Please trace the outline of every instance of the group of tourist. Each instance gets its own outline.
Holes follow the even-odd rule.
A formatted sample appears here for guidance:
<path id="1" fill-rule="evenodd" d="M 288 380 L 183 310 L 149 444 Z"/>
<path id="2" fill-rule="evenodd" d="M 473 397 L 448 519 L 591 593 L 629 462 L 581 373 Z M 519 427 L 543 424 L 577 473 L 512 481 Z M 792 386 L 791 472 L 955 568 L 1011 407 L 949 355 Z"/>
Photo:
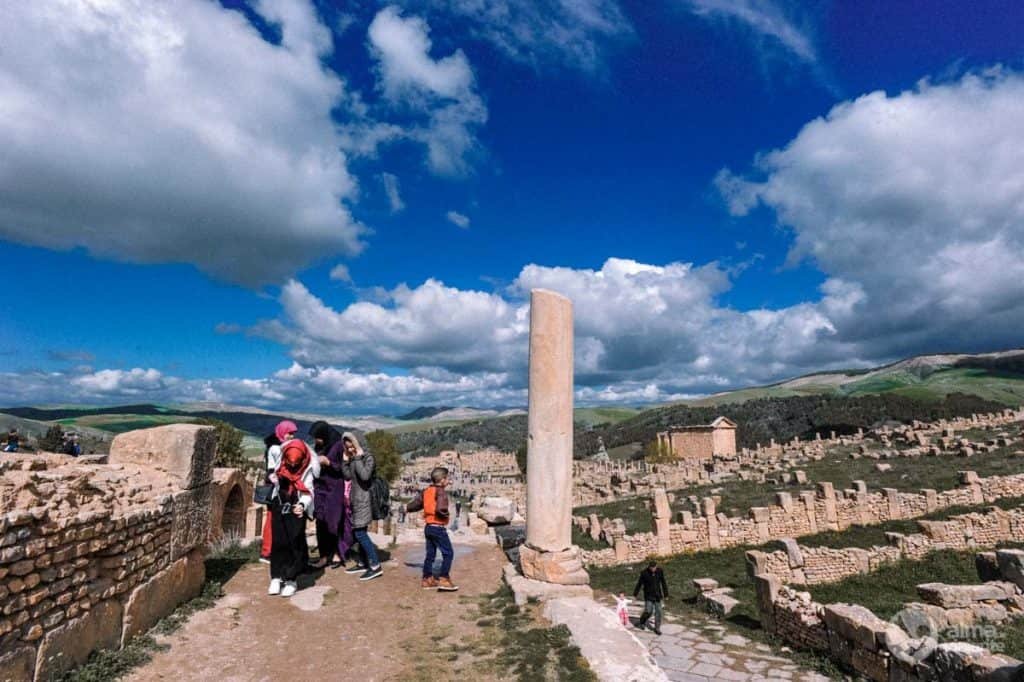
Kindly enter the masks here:
<path id="1" fill-rule="evenodd" d="M 264 522 L 261 560 L 270 565 L 270 583 L 267 594 L 291 597 L 297 590 L 297 577 L 307 569 L 343 568 L 346 573 L 359 575 L 359 581 L 370 581 L 383 575 L 378 551 L 368 532 L 369 524 L 381 515 L 381 486 L 387 485 L 378 479 L 373 455 L 362 448 L 354 433 L 339 431 L 324 421 L 314 422 L 309 429 L 312 448 L 296 436 L 298 428 L 294 422 L 286 420 L 279 423 L 266 439 L 266 480 L 268 514 Z M 422 586 L 443 591 L 457 591 L 449 576 L 453 553 L 446 529 L 449 517 L 447 493 L 448 471 L 438 467 L 431 473 L 431 485 L 407 506 L 407 511 L 423 511 L 425 520 L 426 555 Z M 307 518 L 315 521 L 318 561 L 310 563 L 306 535 Z M 442 555 L 442 569 L 436 579 L 431 572 L 437 551 Z"/>

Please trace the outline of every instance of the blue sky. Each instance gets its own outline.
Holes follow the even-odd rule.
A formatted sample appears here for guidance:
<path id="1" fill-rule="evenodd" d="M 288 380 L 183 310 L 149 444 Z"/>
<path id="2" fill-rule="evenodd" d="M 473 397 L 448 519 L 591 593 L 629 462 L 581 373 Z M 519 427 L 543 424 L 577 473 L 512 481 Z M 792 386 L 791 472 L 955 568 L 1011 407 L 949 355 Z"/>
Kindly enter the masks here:
<path id="1" fill-rule="evenodd" d="M 0 365 L 9 404 L 217 401 L 338 413 L 399 411 L 420 404 L 519 405 L 525 403 L 526 293 L 534 285 L 558 289 L 576 301 L 578 400 L 582 403 L 648 403 L 767 382 L 821 368 L 873 365 L 915 353 L 990 350 L 1020 345 L 1024 311 L 1017 295 L 1024 267 L 1024 126 L 1024 47 L 1019 38 L 1024 10 L 1011 2 L 790 2 L 741 0 L 412 0 L 397 3 L 276 0 L 250 3 L 185 0 L 175 7 L 69 3 L 52 12 L 31 2 L 5 9 L 0 31 L 0 144 L 0 257 L 4 264 Z"/>

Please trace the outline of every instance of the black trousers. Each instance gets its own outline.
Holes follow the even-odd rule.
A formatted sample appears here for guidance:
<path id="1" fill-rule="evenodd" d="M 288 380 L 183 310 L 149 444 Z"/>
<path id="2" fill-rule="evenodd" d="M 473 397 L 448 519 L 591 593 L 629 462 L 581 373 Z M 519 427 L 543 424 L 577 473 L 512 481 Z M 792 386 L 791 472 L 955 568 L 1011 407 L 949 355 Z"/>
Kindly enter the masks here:
<path id="1" fill-rule="evenodd" d="M 270 577 L 293 582 L 304 568 L 307 560 L 307 553 L 305 537 L 305 517 L 295 515 L 292 511 L 282 512 L 281 504 L 276 504 L 271 507 L 272 545 L 270 557 Z"/>
<path id="2" fill-rule="evenodd" d="M 338 533 L 331 533 L 327 522 L 317 519 L 315 523 L 316 527 L 316 536 L 319 555 L 321 560 L 325 559 L 329 560 L 338 553 Z"/>

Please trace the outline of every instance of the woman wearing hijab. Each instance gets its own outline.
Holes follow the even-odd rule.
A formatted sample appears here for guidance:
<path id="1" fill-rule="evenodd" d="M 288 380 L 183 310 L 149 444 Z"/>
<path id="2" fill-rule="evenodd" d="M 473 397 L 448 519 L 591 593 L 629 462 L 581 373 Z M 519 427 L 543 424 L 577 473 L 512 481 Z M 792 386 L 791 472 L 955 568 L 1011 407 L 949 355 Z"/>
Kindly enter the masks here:
<path id="1" fill-rule="evenodd" d="M 303 441 L 295 439 L 293 430 L 280 447 L 280 462 L 271 478 L 277 487 L 277 493 L 271 506 L 271 529 L 272 541 L 270 557 L 270 572 L 271 580 L 267 594 L 291 597 L 297 590 L 296 579 L 306 566 L 307 554 L 305 539 L 306 514 L 315 509 L 312 490 L 315 473 L 310 450 Z"/>
<path id="2" fill-rule="evenodd" d="M 319 559 L 313 568 L 321 568 L 331 563 L 336 554 L 341 563 L 352 540 L 343 544 L 339 536 L 344 535 L 345 497 L 345 482 L 342 475 L 343 451 L 342 433 L 324 421 L 318 421 L 311 425 L 309 433 L 314 442 L 314 448 L 320 467 L 320 476 L 314 481 L 314 513 Z"/>
<path id="3" fill-rule="evenodd" d="M 344 446 L 342 473 L 344 479 L 351 482 L 350 495 L 353 535 L 360 548 L 360 553 L 366 569 L 360 577 L 361 582 L 378 578 L 383 574 L 375 546 L 368 533 L 368 527 L 372 519 L 372 506 L 370 490 L 375 472 L 375 461 L 373 455 L 363 451 L 354 434 L 346 432 L 342 438 Z"/>

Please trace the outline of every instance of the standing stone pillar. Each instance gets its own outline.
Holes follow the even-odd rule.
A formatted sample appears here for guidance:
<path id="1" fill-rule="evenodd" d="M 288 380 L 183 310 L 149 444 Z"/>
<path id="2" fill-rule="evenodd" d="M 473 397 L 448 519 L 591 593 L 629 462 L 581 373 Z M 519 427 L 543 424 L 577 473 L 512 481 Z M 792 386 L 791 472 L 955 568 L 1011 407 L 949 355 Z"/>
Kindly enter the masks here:
<path id="1" fill-rule="evenodd" d="M 569 585 L 589 584 L 589 576 L 583 568 L 579 549 L 571 543 L 573 438 L 573 316 L 571 300 L 559 294 L 536 288 L 531 293 L 529 365 L 527 483 L 526 501 L 527 513 L 526 543 L 520 548 L 520 562 L 524 576 L 541 581 Z"/>

